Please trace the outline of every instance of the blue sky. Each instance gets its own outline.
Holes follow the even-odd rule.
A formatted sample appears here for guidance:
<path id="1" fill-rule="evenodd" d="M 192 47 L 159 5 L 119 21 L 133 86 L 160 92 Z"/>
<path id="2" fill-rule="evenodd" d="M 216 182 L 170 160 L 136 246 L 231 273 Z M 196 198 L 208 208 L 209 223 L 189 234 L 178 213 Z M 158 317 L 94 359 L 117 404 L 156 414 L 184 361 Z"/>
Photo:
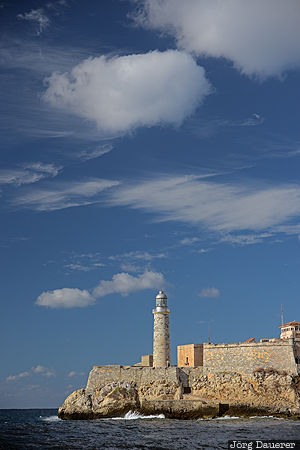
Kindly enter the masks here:
<path id="1" fill-rule="evenodd" d="M 249 338 L 278 337 L 282 303 L 285 321 L 299 320 L 300 212 L 299 154 L 300 6 L 298 0 L 254 0 L 242 3 L 238 0 L 147 0 L 143 1 L 111 0 L 94 1 L 64 0 L 0 2 L 1 32 L 0 55 L 1 123 L 0 195 L 1 335 L 0 408 L 57 407 L 71 391 L 84 386 L 92 365 L 136 363 L 142 354 L 152 353 L 152 310 L 157 289 L 165 289 L 171 311 L 172 364 L 176 364 L 176 345 L 206 342 L 209 325 L 212 342 L 239 342 Z"/>

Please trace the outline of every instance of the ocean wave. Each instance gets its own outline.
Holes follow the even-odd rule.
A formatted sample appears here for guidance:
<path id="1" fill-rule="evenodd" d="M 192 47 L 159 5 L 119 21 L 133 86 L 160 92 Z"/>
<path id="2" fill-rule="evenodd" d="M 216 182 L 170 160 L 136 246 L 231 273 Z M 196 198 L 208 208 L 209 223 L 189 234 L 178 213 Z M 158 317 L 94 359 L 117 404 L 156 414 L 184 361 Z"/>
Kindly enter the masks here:
<path id="1" fill-rule="evenodd" d="M 44 417 L 40 416 L 40 419 L 47 422 L 54 422 L 62 420 L 57 416 L 55 415 L 51 415 L 53 416 Z"/>
<path id="2" fill-rule="evenodd" d="M 110 420 L 128 420 L 147 419 L 165 419 L 165 415 L 164 414 L 152 415 L 143 415 L 135 411 L 128 411 L 130 412 L 126 413 L 124 417 L 117 417 L 109 419 Z"/>

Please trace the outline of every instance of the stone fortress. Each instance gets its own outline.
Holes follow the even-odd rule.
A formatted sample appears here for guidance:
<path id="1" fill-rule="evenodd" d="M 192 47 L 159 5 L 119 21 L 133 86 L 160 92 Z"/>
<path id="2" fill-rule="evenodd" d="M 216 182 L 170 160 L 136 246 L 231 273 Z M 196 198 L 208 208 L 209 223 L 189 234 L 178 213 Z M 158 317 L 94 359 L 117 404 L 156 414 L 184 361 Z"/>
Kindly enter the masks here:
<path id="1" fill-rule="evenodd" d="M 280 338 L 262 339 L 258 342 L 253 338 L 241 343 L 221 344 L 203 343 L 177 346 L 178 356 L 177 365 L 171 366 L 169 314 L 166 294 L 160 290 L 156 297 L 156 304 L 153 310 L 154 321 L 153 338 L 153 355 L 143 355 L 140 362 L 132 366 L 116 365 L 94 366 L 89 375 L 86 388 L 75 392 L 68 397 L 59 411 L 59 417 L 65 419 L 110 417 L 133 410 L 151 414 L 164 413 L 167 417 L 182 418 L 214 417 L 224 414 L 271 414 L 300 416 L 300 322 L 291 322 L 281 326 Z"/>
<path id="2" fill-rule="evenodd" d="M 268 368 L 272 368 L 278 370 L 284 370 L 292 374 L 298 374 L 300 371 L 300 322 L 295 321 L 280 326 L 281 330 L 280 338 L 262 339 L 257 343 L 254 338 L 252 338 L 242 343 L 222 344 L 215 344 L 207 343 L 182 345 L 177 347 L 177 367 L 184 368 L 190 368 L 197 367 L 208 373 L 229 372 L 252 373 L 257 367 Z M 135 366 L 168 367 L 171 365 L 170 346 L 169 317 L 170 311 L 167 306 L 167 297 L 161 290 L 156 297 L 156 309 L 153 310 L 154 318 L 153 355 L 143 355 L 141 361 Z"/>

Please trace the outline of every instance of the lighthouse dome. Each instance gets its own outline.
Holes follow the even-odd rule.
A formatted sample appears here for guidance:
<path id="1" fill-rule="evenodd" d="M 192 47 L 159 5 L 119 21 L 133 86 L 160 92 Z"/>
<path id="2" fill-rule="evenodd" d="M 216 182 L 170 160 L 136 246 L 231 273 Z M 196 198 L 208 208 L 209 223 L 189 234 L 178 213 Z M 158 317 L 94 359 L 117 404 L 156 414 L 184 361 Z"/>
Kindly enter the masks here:
<path id="1" fill-rule="evenodd" d="M 160 289 L 156 297 L 157 301 L 159 299 L 165 299 L 166 301 L 167 297 L 166 294 L 161 290 Z"/>

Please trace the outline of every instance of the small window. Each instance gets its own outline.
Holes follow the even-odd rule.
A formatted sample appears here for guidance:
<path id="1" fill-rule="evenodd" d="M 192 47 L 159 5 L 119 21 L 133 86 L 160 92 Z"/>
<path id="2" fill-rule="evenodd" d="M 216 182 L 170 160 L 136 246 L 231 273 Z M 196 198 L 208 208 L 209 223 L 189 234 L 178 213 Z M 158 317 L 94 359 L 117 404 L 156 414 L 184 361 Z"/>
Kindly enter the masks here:
<path id="1" fill-rule="evenodd" d="M 186 387 L 182 388 L 184 389 L 184 394 L 190 394 L 191 392 L 191 387 Z"/>
<path id="2" fill-rule="evenodd" d="M 185 365 L 189 365 L 189 358 L 187 357 L 186 356 Z"/>

